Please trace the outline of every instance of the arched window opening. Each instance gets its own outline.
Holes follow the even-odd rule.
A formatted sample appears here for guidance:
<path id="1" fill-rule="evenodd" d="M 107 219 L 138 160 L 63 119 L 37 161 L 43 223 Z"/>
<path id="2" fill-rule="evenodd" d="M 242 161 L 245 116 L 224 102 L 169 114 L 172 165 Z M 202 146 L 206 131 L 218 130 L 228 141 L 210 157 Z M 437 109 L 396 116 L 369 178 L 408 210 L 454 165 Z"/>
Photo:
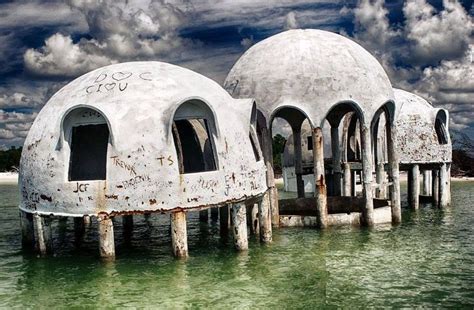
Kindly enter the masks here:
<path id="1" fill-rule="evenodd" d="M 448 136 L 445 124 L 440 118 L 437 118 L 435 122 L 435 130 L 437 135 L 438 143 L 441 144 L 448 144 Z"/>
<path id="2" fill-rule="evenodd" d="M 260 146 L 258 142 L 257 134 L 256 134 L 255 130 L 252 125 L 249 133 L 249 137 L 251 144 L 253 152 L 255 159 L 257 162 L 261 160 L 262 158 Z"/>
<path id="3" fill-rule="evenodd" d="M 63 124 L 64 136 L 69 145 L 69 157 L 68 180 L 71 181 L 102 180 L 106 180 L 106 171 L 107 153 L 110 133 L 108 125 L 101 113 L 89 108 L 79 108 L 70 112 L 65 119 Z"/>
<path id="4" fill-rule="evenodd" d="M 217 163 L 214 149 L 214 144 L 211 133 L 215 132 L 214 118 L 212 113 L 208 107 L 201 101 L 194 100 L 182 104 L 176 111 L 172 127 L 172 133 L 175 146 L 178 157 L 180 174 L 212 171 L 217 170 Z"/>

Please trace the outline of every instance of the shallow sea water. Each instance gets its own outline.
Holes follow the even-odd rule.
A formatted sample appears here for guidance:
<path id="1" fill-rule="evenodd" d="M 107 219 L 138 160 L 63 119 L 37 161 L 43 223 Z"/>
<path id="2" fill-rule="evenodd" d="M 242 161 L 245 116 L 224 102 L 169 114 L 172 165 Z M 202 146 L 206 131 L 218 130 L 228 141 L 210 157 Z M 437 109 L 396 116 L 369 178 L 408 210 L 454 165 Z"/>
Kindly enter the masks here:
<path id="1" fill-rule="evenodd" d="M 370 229 L 345 227 L 329 229 L 325 231 L 297 228 L 274 230 L 274 243 L 267 246 L 261 245 L 254 236 L 250 236 L 249 251 L 243 254 L 234 251 L 230 237 L 220 238 L 218 223 L 201 224 L 198 220 L 198 214 L 191 213 L 188 218 L 188 226 L 190 259 L 184 261 L 176 260 L 171 255 L 168 216 L 152 216 L 149 221 L 136 215 L 133 236 L 124 236 L 120 219 L 116 220 L 116 262 L 102 263 L 98 257 L 98 246 L 95 223 L 89 228 L 82 242 L 75 241 L 72 220 L 62 224 L 55 221 L 54 232 L 54 256 L 39 258 L 29 250 L 22 250 L 18 211 L 18 189 L 16 185 L 0 185 L 0 308 L 23 307 L 34 308 L 65 307 L 86 308 L 109 307 L 198 308 L 296 308 L 438 307 L 474 308 L 474 183 L 460 183 L 452 182 L 453 206 L 443 212 L 425 203 L 417 213 L 404 208 L 403 223 L 397 226 L 383 225 Z"/>

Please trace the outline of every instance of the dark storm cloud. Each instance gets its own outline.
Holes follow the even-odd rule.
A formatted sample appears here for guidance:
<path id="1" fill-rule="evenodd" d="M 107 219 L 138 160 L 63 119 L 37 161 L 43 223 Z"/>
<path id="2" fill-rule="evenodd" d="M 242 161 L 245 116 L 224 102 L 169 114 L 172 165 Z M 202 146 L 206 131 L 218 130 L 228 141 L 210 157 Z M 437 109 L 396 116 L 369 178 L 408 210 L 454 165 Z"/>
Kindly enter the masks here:
<path id="1" fill-rule="evenodd" d="M 71 0 L 67 1 L 17 1 L 0 4 L 0 103 L 0 147 L 21 144 L 26 131 L 36 114 L 52 93 L 72 78 L 95 68 L 112 63 L 133 60 L 161 60 L 181 65 L 197 71 L 221 83 L 232 65 L 245 50 L 260 40 L 286 29 L 297 28 L 319 28 L 342 33 L 351 36 L 377 56 L 386 69 L 395 86 L 416 92 L 432 100 L 434 104 L 449 107 L 452 112 L 452 121 L 455 128 L 469 131 L 472 127 L 472 80 L 467 77 L 472 76 L 472 8 L 468 2 L 436 1 L 431 5 L 423 0 L 397 1 L 365 1 L 239 0 L 181 0 L 172 1 L 156 0 L 100 1 Z"/>

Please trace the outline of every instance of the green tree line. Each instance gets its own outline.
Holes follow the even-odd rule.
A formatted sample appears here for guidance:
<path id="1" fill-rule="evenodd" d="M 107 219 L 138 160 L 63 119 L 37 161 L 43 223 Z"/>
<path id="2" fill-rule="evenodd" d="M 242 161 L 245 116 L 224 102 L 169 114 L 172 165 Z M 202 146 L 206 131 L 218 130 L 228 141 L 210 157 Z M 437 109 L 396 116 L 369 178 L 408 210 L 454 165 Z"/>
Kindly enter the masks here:
<path id="1" fill-rule="evenodd" d="M 15 171 L 18 169 L 21 155 L 22 148 L 16 148 L 14 146 L 7 150 L 1 150 L 0 153 L 0 170 L 1 172 L 10 171 Z"/>

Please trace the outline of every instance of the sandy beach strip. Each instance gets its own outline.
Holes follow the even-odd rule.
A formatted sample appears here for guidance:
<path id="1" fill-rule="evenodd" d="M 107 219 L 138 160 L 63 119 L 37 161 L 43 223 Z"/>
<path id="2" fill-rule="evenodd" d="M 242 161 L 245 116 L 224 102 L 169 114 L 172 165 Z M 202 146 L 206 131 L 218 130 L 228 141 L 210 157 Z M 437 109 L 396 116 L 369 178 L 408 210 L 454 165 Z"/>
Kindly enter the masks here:
<path id="1" fill-rule="evenodd" d="M 0 184 L 17 184 L 18 182 L 18 173 L 12 172 L 0 172 Z"/>

